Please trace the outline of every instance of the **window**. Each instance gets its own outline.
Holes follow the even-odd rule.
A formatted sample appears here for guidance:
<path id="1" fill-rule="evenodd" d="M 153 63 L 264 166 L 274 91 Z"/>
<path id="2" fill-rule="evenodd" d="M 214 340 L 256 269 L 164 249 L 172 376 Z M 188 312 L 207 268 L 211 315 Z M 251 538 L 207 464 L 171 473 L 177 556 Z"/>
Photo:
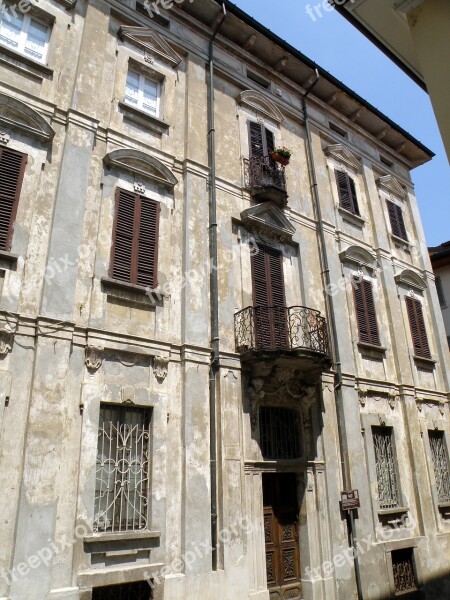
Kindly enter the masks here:
<path id="1" fill-rule="evenodd" d="M 415 355 L 424 358 L 431 358 L 431 355 L 424 320 L 421 302 L 413 298 L 407 296 L 405 297 L 409 322 L 413 341 Z"/>
<path id="2" fill-rule="evenodd" d="M 394 163 L 390 160 L 382 155 L 380 155 L 380 160 L 382 163 L 390 168 L 392 168 L 394 167 Z"/>
<path id="3" fill-rule="evenodd" d="M 270 88 L 271 83 L 258 74 L 254 72 L 247 69 L 247 77 L 254 82 L 266 89 Z"/>
<path id="4" fill-rule="evenodd" d="M 112 278 L 134 284 L 149 287 L 153 289 L 157 287 L 157 263 L 159 220 L 160 206 L 158 202 L 118 188 L 116 195 L 115 220 L 114 224 L 110 271 L 109 274 Z"/>
<path id="5" fill-rule="evenodd" d="M 416 591 L 418 588 L 413 559 L 413 549 L 409 548 L 398 550 L 392 551 L 392 563 L 395 595 L 401 595 L 405 593 Z"/>
<path id="6" fill-rule="evenodd" d="M 373 295 L 372 283 L 357 276 L 353 276 L 353 284 L 355 305 L 359 334 L 359 342 L 380 346 L 380 341 Z"/>
<path id="7" fill-rule="evenodd" d="M 13 150 L 1 147 L 0 150 L 0 250 L 9 251 L 11 246 L 14 222 L 17 210 L 25 167 L 27 162 L 27 156 Z"/>
<path id="8" fill-rule="evenodd" d="M 428 434 L 434 472 L 435 476 L 438 501 L 439 504 L 445 504 L 450 503 L 450 479 L 448 455 L 445 439 L 443 431 L 429 430 Z"/>
<path id="9" fill-rule="evenodd" d="M 332 122 L 329 122 L 329 128 L 336 133 L 342 137 L 346 138 L 347 136 L 347 132 L 343 129 L 338 126 Z"/>
<path id="10" fill-rule="evenodd" d="M 154 80 L 149 78 L 135 70 L 129 69 L 126 83 L 125 102 L 130 105 L 134 106 L 156 117 L 159 117 L 160 107 L 160 98 L 161 86 L 160 82 Z"/>
<path id="11" fill-rule="evenodd" d="M 149 459 L 150 413 L 148 409 L 137 408 L 120 405 L 103 405 L 100 409 L 100 416 L 96 468 L 96 480 L 94 532 L 118 532 L 142 530 L 147 528 L 148 520 Z"/>
<path id="12" fill-rule="evenodd" d="M 336 176 L 339 198 L 340 206 L 346 210 L 354 214 L 359 215 L 359 211 L 356 190 L 354 181 L 348 174 L 343 171 L 336 171 Z"/>
<path id="13" fill-rule="evenodd" d="M 107 587 L 93 588 L 92 600 L 151 600 L 152 596 L 151 589 L 147 581 L 140 581 L 142 582 L 137 582 L 108 586 Z"/>
<path id="14" fill-rule="evenodd" d="M 15 11 L 15 15 L 10 11 L 5 11 L 0 17 L 0 42 L 4 45 L 32 59 L 41 63 L 45 63 L 48 49 L 48 42 L 50 35 L 50 26 L 37 19 L 33 16 L 29 14 L 25 14 Z"/>
<path id="15" fill-rule="evenodd" d="M 261 407 L 260 412 L 260 432 L 261 448 L 262 454 L 265 459 L 295 459 L 300 457 L 302 453 L 300 443 L 300 424 L 298 416 L 296 412 L 292 410 L 284 408 Z"/>
<path id="16" fill-rule="evenodd" d="M 400 507 L 400 497 L 396 461 L 394 447 L 393 433 L 391 427 L 375 426 L 372 429 L 376 468 L 376 472 L 378 487 L 378 496 L 380 509 L 388 509 Z"/>
<path id="17" fill-rule="evenodd" d="M 435 281 L 436 288 L 439 301 L 440 305 L 442 308 L 446 308 L 447 306 L 441 278 L 442 277 L 436 276 Z"/>
<path id="18" fill-rule="evenodd" d="M 274 136 L 272 132 L 259 123 L 253 122 L 249 122 L 250 154 L 250 158 L 260 158 L 269 156 L 275 148 Z"/>
<path id="19" fill-rule="evenodd" d="M 388 211 L 392 232 L 392 234 L 406 241 L 408 240 L 404 222 L 403 213 L 401 207 L 391 201 L 387 200 L 387 205 Z"/>

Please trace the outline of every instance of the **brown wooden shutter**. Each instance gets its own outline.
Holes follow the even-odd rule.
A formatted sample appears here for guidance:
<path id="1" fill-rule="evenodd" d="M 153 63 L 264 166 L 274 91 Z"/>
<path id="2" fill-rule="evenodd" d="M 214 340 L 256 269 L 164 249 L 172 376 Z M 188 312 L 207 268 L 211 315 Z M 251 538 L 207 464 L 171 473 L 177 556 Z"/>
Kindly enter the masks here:
<path id="1" fill-rule="evenodd" d="M 116 194 L 116 201 L 115 218 L 111 256 L 110 277 L 127 282 L 152 288 L 156 287 L 159 222 L 159 204 L 152 200 L 118 188 Z"/>
<path id="2" fill-rule="evenodd" d="M 269 156 L 275 148 L 274 134 L 259 123 L 253 122 L 249 122 L 249 135 L 250 157 L 253 158 Z"/>
<path id="3" fill-rule="evenodd" d="M 343 171 L 336 171 L 336 176 L 340 206 L 345 209 L 355 214 L 359 215 L 359 209 L 357 200 L 356 189 L 354 181 L 348 174 Z"/>
<path id="4" fill-rule="evenodd" d="M 387 200 L 387 205 L 390 222 L 393 235 L 394 235 L 402 239 L 407 240 L 407 236 L 406 229 L 404 222 L 403 213 L 401 207 L 391 201 Z"/>
<path id="5" fill-rule="evenodd" d="M 7 251 L 11 250 L 12 235 L 23 179 L 25 168 L 27 161 L 27 155 L 15 151 L 7 148 L 0 148 L 0 249 Z"/>
<path id="6" fill-rule="evenodd" d="M 380 345 L 379 331 L 378 330 L 372 284 L 368 281 L 355 276 L 353 282 L 355 305 L 359 334 L 359 338 L 360 342 L 367 343 L 374 345 Z"/>
<path id="7" fill-rule="evenodd" d="M 425 358 L 431 358 L 430 350 L 426 331 L 422 308 L 421 302 L 413 298 L 406 296 L 405 298 L 413 343 L 414 347 L 414 351 L 416 355 Z"/>

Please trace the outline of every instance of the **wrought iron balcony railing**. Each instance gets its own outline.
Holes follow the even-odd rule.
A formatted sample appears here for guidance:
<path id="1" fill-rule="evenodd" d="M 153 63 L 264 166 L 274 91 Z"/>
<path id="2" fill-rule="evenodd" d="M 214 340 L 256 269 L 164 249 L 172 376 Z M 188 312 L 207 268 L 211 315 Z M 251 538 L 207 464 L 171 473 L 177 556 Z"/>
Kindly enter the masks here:
<path id="1" fill-rule="evenodd" d="M 249 351 L 260 350 L 274 350 L 287 351 L 304 349 L 326 356 L 330 355 L 328 332 L 325 318 L 321 316 L 319 311 L 301 306 L 286 307 L 260 306 L 248 307 L 235 314 L 235 333 L 236 351 L 242 354 Z"/>
<path id="2" fill-rule="evenodd" d="M 269 155 L 265 157 L 255 157 L 248 159 L 244 159 L 245 181 L 245 185 L 250 191 L 254 197 L 263 196 L 267 199 L 285 204 L 287 199 L 287 192 L 285 171 L 285 167 L 279 163 L 275 162 Z"/>

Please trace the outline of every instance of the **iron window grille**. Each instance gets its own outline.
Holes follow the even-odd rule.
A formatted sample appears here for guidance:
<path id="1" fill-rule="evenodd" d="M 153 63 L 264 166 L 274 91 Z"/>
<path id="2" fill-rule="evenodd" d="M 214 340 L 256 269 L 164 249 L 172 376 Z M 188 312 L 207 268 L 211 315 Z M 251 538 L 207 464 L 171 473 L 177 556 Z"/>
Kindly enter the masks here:
<path id="1" fill-rule="evenodd" d="M 295 459 L 301 457 L 302 453 L 300 438 L 300 421 L 299 416 L 296 411 L 290 409 L 274 407 L 260 407 L 260 435 L 261 449 L 264 459 Z"/>
<path id="2" fill-rule="evenodd" d="M 448 455 L 443 431 L 430 431 L 428 433 L 434 472 L 435 476 L 438 501 L 439 504 L 443 504 L 450 503 L 450 479 Z"/>
<path id="3" fill-rule="evenodd" d="M 100 410 L 100 420 L 98 434 L 98 449 L 97 453 L 94 532 L 114 532 L 143 530 L 147 528 L 148 522 L 149 462 L 150 423 L 151 415 L 149 409 L 133 408 L 123 406 L 103 405 Z"/>
<path id="4" fill-rule="evenodd" d="M 410 547 L 406 549 L 396 550 L 392 552 L 392 563 L 395 595 L 401 595 L 410 592 L 418 591 L 418 586 L 414 566 L 413 555 L 413 551 Z"/>
<path id="5" fill-rule="evenodd" d="M 151 600 L 153 596 L 151 589 L 147 581 L 142 581 L 109 586 L 104 587 L 94 588 L 92 596 L 92 600 Z"/>
<path id="6" fill-rule="evenodd" d="M 374 447 L 378 488 L 378 493 L 380 509 L 388 509 L 400 507 L 400 495 L 397 469 L 392 428 L 388 427 L 377 426 L 372 428 L 373 441 Z"/>

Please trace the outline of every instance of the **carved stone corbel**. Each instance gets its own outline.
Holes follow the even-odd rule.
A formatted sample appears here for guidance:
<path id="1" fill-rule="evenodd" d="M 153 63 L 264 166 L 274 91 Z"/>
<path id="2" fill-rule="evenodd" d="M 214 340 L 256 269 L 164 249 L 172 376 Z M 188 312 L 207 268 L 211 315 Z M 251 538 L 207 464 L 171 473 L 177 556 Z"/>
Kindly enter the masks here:
<path id="1" fill-rule="evenodd" d="M 104 346 L 95 346 L 89 345 L 85 347 L 85 364 L 88 370 L 92 372 L 97 371 L 100 367 L 102 363 L 102 354 L 104 350 Z"/>
<path id="2" fill-rule="evenodd" d="M 360 388 L 359 391 L 359 401 L 361 406 L 364 407 L 365 407 L 367 400 L 368 393 L 368 389 L 366 388 Z"/>
<path id="3" fill-rule="evenodd" d="M 14 339 L 14 332 L 10 325 L 6 323 L 0 324 L 0 356 L 3 357 L 7 355 L 11 351 Z"/>
<path id="4" fill-rule="evenodd" d="M 10 135 L 7 133 L 3 131 L 1 131 L 0 134 L 0 144 L 2 145 L 6 145 L 9 143 L 10 139 Z"/>
<path id="5" fill-rule="evenodd" d="M 264 383 L 264 379 L 260 378 L 255 378 L 251 380 L 249 389 L 250 407 L 250 416 L 251 426 L 253 430 L 256 430 L 258 422 L 258 410 L 260 402 L 264 399 L 265 395 L 264 391 L 262 390 Z"/>
<path id="6" fill-rule="evenodd" d="M 169 358 L 162 356 L 155 356 L 153 360 L 153 370 L 154 374 L 158 381 L 164 381 L 167 375 L 168 371 Z"/>

